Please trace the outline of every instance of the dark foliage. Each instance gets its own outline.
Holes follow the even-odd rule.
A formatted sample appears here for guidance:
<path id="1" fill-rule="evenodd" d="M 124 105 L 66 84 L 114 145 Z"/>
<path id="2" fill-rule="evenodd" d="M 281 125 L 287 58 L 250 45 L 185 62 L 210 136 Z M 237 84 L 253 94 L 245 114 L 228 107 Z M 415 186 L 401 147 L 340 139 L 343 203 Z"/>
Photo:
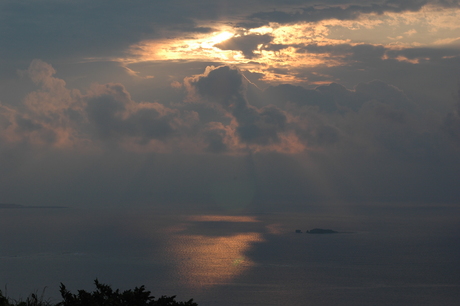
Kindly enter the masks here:
<path id="1" fill-rule="evenodd" d="M 61 283 L 60 290 L 62 301 L 54 305 L 48 301 L 43 300 L 43 296 L 38 298 L 37 294 L 32 294 L 24 301 L 11 301 L 0 292 L 0 306 L 87 306 L 199 306 L 191 298 L 188 302 L 176 301 L 174 296 L 162 296 L 156 300 L 150 291 L 146 291 L 144 286 L 134 288 L 133 290 L 126 290 L 122 292 L 118 289 L 114 290 L 108 285 L 100 283 L 96 278 L 95 282 L 96 290 L 92 292 L 88 292 L 84 290 L 78 290 L 77 294 L 72 293 L 66 289 L 65 285 Z"/>
<path id="2" fill-rule="evenodd" d="M 137 287 L 133 290 L 128 290 L 121 292 L 118 289 L 114 291 L 109 285 L 101 284 L 96 278 L 95 282 L 96 290 L 93 292 L 88 292 L 84 290 L 78 290 L 78 294 L 74 294 L 68 291 L 65 286 L 61 282 L 60 291 L 63 301 L 57 304 L 57 306 L 198 306 L 192 299 L 186 302 L 181 302 L 175 301 L 175 296 L 167 297 L 168 296 L 163 296 L 157 299 L 150 295 L 151 291 L 146 291 L 144 286 Z"/>
<path id="3" fill-rule="evenodd" d="M 2 292 L 0 290 L 0 306 L 53 306 L 53 304 L 49 301 L 44 299 L 44 291 L 43 289 L 42 295 L 38 297 L 37 293 L 33 293 L 28 296 L 25 301 L 21 300 L 10 300 L 8 297 L 4 296 Z"/>
<path id="4" fill-rule="evenodd" d="M 0 306 L 9 306 L 8 298 L 5 297 L 1 291 L 0 292 Z"/>

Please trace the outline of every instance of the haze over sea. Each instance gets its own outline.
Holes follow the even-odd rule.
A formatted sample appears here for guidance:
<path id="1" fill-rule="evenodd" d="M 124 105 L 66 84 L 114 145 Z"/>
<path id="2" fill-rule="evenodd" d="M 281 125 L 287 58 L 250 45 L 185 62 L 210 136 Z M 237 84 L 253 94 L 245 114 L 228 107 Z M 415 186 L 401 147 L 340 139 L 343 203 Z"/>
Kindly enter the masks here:
<path id="1" fill-rule="evenodd" d="M 327 206 L 300 213 L 223 213 L 209 212 L 198 214 L 168 212 L 145 208 L 139 209 L 87 209 L 79 208 L 51 209 L 0 209 L 0 284 L 12 298 L 25 298 L 29 293 L 46 288 L 45 295 L 59 301 L 58 287 L 61 281 L 74 293 L 79 289 L 92 290 L 94 278 L 123 290 L 143 285 L 157 297 L 163 295 L 177 295 L 179 300 L 194 299 L 200 306 L 225 305 L 458 305 L 460 299 L 460 226 L 458 219 L 459 208 L 445 204 L 428 205 L 422 204 L 412 205 L 399 203 L 394 206 L 374 204 L 372 209 L 365 209 L 370 205 Z M 311 235 L 304 231 L 317 227 L 338 230 L 339 234 Z M 303 234 L 296 234 L 295 229 L 301 229 Z"/>

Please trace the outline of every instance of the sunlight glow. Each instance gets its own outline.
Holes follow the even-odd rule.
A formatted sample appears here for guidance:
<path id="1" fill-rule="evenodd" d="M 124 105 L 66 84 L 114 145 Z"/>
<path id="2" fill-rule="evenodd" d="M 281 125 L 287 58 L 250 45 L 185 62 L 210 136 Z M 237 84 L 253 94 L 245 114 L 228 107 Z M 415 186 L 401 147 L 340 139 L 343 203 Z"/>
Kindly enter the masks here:
<path id="1" fill-rule="evenodd" d="M 190 287 L 199 288 L 204 288 L 227 282 L 234 278 L 253 265 L 252 261 L 245 257 L 245 253 L 250 249 L 252 243 L 263 241 L 260 233 L 247 233 L 225 237 L 227 236 L 212 237 L 197 235 L 182 235 L 177 237 L 176 244 L 177 251 L 174 255 L 178 263 L 177 272 L 181 282 Z"/>
<path id="2" fill-rule="evenodd" d="M 195 216 L 191 216 L 187 218 L 191 221 L 197 221 L 201 222 L 212 221 L 217 222 L 215 221 L 236 222 L 260 222 L 257 218 L 250 216 L 236 216 L 216 215 L 197 215 Z"/>
<path id="3" fill-rule="evenodd" d="M 233 233 L 224 231 L 217 226 L 215 232 L 210 232 L 210 235 L 188 234 L 189 226 L 193 223 L 186 223 L 181 227 L 170 233 L 175 233 L 168 242 L 170 255 L 174 262 L 176 272 L 175 274 L 179 281 L 192 288 L 206 288 L 230 281 L 251 267 L 253 263 L 246 255 L 254 243 L 265 241 L 260 233 L 254 232 Z M 190 222 L 225 222 L 255 222 L 259 222 L 256 218 L 249 216 L 205 215 L 197 215 L 186 218 Z"/>
<path id="4" fill-rule="evenodd" d="M 226 228 L 225 223 L 230 222 L 259 223 L 260 221 L 253 216 L 209 215 L 195 215 L 186 218 L 187 222 L 183 223 L 181 227 L 174 227 L 174 231 L 169 231 L 168 248 L 168 256 L 172 259 L 175 264 L 175 276 L 186 286 L 197 289 L 204 289 L 230 281 L 251 267 L 254 263 L 245 255 L 252 247 L 253 243 L 265 241 L 261 233 L 251 231 L 243 232 L 232 232 L 232 229 Z M 199 234 L 193 233 L 193 227 L 200 224 L 208 228 L 204 224 L 210 222 L 215 228 L 206 234 Z"/>
<path id="5" fill-rule="evenodd" d="M 223 51 L 213 46 L 230 38 L 235 34 L 226 31 L 214 32 L 209 36 L 204 35 L 191 39 L 171 39 L 159 41 L 145 41 L 135 46 L 131 47 L 130 53 L 136 56 L 138 58 L 130 60 L 135 62 L 139 61 L 162 60 L 198 60 L 231 61 L 236 61 L 242 57 L 232 51 Z"/>
<path id="6" fill-rule="evenodd" d="M 218 31 L 208 34 L 197 34 L 193 37 L 146 41 L 131 47 L 130 54 L 133 56 L 124 62 L 161 61 L 209 61 L 234 65 L 244 70 L 265 75 L 262 80 L 268 83 L 287 83 L 310 82 L 308 76 L 297 74 L 299 70 L 314 72 L 316 67 L 333 67 L 346 65 L 351 47 L 361 44 L 365 44 L 389 48 L 432 47 L 443 44 L 459 44 L 460 26 L 457 21 L 460 16 L 460 9 L 442 9 L 427 6 L 422 10 L 417 12 L 373 14 L 364 15 L 355 20 L 338 20 L 334 19 L 311 23 L 306 22 L 282 25 L 275 23 L 252 29 L 233 28 L 228 26 L 223 27 Z M 316 84 L 337 81 L 326 77 L 321 80 L 315 80 Z M 223 49 L 216 47 L 219 43 L 228 42 Z M 416 65 L 418 60 L 409 60 Z"/>

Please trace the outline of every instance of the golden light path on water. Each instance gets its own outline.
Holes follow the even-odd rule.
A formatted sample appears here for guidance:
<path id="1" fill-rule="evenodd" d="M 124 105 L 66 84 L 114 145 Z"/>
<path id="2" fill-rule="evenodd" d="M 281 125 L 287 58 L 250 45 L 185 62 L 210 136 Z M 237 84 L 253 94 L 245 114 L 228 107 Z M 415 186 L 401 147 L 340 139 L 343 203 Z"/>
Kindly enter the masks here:
<path id="1" fill-rule="evenodd" d="M 171 236 L 168 249 L 170 257 L 174 259 L 175 265 L 175 275 L 177 275 L 179 283 L 188 287 L 197 289 L 201 288 L 205 289 L 211 286 L 229 282 L 251 267 L 254 263 L 249 259 L 245 255 L 254 243 L 263 241 L 262 234 L 255 232 L 246 232 L 230 233 L 217 229 L 216 234 L 207 235 L 205 234 L 187 234 L 190 225 L 185 224 L 181 227 L 177 228 L 178 232 Z M 230 222 L 258 222 L 255 218 L 244 216 L 209 216 L 192 216 L 188 220 L 192 222 L 223 222 L 227 224 Z"/>

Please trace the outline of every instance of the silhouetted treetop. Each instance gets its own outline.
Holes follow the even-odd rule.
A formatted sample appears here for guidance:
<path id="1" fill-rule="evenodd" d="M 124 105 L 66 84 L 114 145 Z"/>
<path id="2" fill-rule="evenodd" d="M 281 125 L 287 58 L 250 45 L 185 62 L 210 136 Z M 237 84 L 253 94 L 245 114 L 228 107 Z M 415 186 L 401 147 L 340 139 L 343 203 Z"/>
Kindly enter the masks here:
<path id="1" fill-rule="evenodd" d="M 152 296 L 150 291 L 146 291 L 144 286 L 134 288 L 133 290 L 126 290 L 122 292 L 118 289 L 114 291 L 109 285 L 103 284 L 96 279 L 95 282 L 96 290 L 92 292 L 88 292 L 84 290 L 78 290 L 77 294 L 72 293 L 66 289 L 65 285 L 61 283 L 60 287 L 60 291 L 63 301 L 57 304 L 57 306 L 199 306 L 191 298 L 188 302 L 177 301 L 175 300 L 175 296 L 163 296 L 157 299 Z"/>

